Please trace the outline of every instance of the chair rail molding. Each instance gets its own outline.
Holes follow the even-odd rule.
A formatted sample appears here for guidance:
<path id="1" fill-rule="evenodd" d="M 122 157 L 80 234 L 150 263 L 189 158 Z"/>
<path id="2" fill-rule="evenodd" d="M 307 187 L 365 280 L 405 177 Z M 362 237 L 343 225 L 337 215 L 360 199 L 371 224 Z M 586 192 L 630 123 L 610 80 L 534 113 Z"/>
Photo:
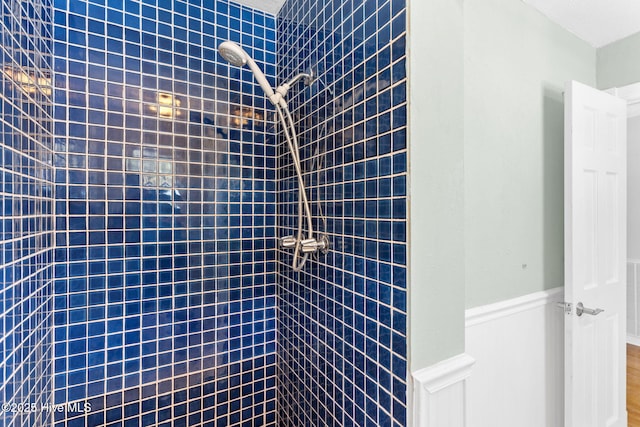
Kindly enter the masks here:
<path id="1" fill-rule="evenodd" d="M 414 400 L 413 411 L 414 427 L 466 427 L 466 379 L 470 376 L 475 360 L 470 356 L 463 353 L 438 363 L 432 366 L 415 371 L 412 375 L 413 379 L 413 396 Z"/>

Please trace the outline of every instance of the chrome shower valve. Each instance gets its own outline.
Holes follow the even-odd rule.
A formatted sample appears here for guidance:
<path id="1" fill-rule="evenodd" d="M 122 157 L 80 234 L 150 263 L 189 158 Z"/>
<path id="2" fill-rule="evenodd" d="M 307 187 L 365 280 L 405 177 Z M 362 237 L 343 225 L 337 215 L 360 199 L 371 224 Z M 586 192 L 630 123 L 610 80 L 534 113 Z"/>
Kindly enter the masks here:
<path id="1" fill-rule="evenodd" d="M 326 254 L 329 249 L 329 239 L 324 235 L 320 235 L 317 241 L 315 238 L 307 239 L 301 241 L 301 249 L 303 253 L 309 253 L 320 252 Z"/>
<path id="2" fill-rule="evenodd" d="M 300 243 L 300 251 L 304 254 L 319 252 L 326 254 L 329 250 L 329 246 L 330 246 L 328 238 L 326 235 L 322 235 L 317 238 L 319 239 L 314 238 L 301 240 Z M 295 236 L 285 236 L 280 239 L 280 247 L 284 249 L 294 249 L 297 245 L 298 241 Z"/>

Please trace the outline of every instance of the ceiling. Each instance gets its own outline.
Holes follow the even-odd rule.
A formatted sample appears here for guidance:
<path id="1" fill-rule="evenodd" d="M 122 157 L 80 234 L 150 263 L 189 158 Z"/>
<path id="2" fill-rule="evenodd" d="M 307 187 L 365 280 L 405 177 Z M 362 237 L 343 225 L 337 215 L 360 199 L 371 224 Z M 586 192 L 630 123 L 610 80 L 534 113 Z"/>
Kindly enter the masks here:
<path id="1" fill-rule="evenodd" d="M 595 47 L 601 47 L 640 31 L 640 0 L 521 0 L 534 7 L 550 19 Z M 286 0 L 233 0 L 234 2 L 276 15 Z"/>
<path id="2" fill-rule="evenodd" d="M 276 15 L 279 11 L 285 2 L 285 0 L 232 0 L 236 3 L 248 6 L 271 14 Z"/>
<path id="3" fill-rule="evenodd" d="M 640 31 L 640 0 L 522 0 L 536 8 L 550 19 L 595 47 L 601 47 Z"/>

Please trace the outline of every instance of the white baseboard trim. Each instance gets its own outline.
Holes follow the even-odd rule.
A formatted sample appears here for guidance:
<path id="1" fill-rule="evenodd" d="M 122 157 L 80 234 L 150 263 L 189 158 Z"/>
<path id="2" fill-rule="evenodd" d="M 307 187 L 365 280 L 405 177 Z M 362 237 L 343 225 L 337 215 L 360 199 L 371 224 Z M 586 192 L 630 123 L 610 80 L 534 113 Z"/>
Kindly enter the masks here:
<path id="1" fill-rule="evenodd" d="M 476 360 L 472 375 L 466 380 L 467 406 L 468 427 L 541 427 L 562 427 L 564 420 L 564 316 L 555 303 L 563 299 L 564 289 L 560 287 L 535 293 L 512 299 L 467 310 L 466 315 L 466 353 Z"/>
<path id="2" fill-rule="evenodd" d="M 627 343 L 636 346 L 640 346 L 640 337 L 638 336 L 631 335 L 627 335 Z"/>
<path id="3" fill-rule="evenodd" d="M 465 381 L 469 376 L 475 360 L 467 354 L 460 354 L 437 364 L 417 371 L 412 374 L 414 391 L 413 419 L 415 427 L 466 427 L 466 392 Z"/>

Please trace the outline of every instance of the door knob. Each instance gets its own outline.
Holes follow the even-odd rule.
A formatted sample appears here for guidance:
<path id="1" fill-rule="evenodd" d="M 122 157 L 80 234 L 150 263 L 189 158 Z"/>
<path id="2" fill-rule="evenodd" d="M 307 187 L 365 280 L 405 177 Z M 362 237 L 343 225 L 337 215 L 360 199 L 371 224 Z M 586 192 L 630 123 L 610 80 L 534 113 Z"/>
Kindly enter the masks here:
<path id="1" fill-rule="evenodd" d="M 594 316 L 599 314 L 605 310 L 599 308 L 593 309 L 588 308 L 584 307 L 583 303 L 579 302 L 576 306 L 576 313 L 578 316 L 582 316 L 583 312 L 585 314 L 593 315 Z"/>

